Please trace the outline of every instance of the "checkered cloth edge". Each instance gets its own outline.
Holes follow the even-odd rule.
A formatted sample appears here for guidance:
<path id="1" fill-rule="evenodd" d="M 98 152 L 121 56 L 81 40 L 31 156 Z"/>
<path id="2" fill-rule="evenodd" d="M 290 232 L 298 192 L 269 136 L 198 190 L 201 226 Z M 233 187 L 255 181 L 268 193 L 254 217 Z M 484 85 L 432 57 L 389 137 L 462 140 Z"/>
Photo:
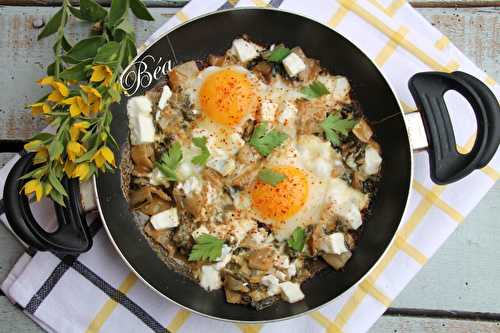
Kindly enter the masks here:
<path id="1" fill-rule="evenodd" d="M 427 153 L 418 153 L 414 155 L 415 169 L 411 199 L 395 241 L 382 259 L 365 279 L 325 307 L 296 319 L 262 325 L 240 325 L 213 320 L 193 314 L 171 303 L 148 289 L 118 258 L 97 218 L 92 219 L 90 224 L 94 238 L 94 246 L 89 252 L 78 256 L 60 256 L 28 249 L 13 268 L 2 285 L 3 292 L 44 329 L 51 332 L 145 332 L 149 331 L 194 332 L 203 327 L 206 332 L 269 332 L 276 331 L 299 332 L 363 332 L 368 330 L 412 278 L 500 177 L 500 154 L 496 154 L 490 164 L 461 181 L 447 186 L 435 185 L 429 178 Z M 412 112 L 415 106 L 405 82 L 416 72 L 434 70 L 449 72 L 456 70 L 467 72 L 481 79 L 500 97 L 500 88 L 492 78 L 480 70 L 453 45 L 450 41 L 423 18 L 405 0 L 316 0 L 312 3 L 300 0 L 244 0 L 238 1 L 208 0 L 192 0 L 148 39 L 144 45 L 149 45 L 165 32 L 194 17 L 216 10 L 244 6 L 269 6 L 303 14 L 329 26 L 353 41 L 378 65 L 392 84 L 405 111 Z M 450 94 L 447 99 L 454 126 L 459 151 L 467 151 L 473 146 L 475 135 L 475 121 L 468 107 L 460 97 Z M 53 215 L 46 209 L 47 201 L 34 206 L 38 218 L 50 226 L 55 223 Z M 13 163 L 13 159 L 0 172 L 0 189 Z"/>

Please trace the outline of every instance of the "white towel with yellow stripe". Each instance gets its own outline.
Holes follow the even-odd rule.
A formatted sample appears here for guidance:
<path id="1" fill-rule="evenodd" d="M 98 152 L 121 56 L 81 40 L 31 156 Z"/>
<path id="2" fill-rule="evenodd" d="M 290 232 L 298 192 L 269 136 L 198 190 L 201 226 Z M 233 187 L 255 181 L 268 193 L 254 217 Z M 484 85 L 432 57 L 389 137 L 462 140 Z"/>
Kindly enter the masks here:
<path id="1" fill-rule="evenodd" d="M 164 332 L 166 327 L 170 332 L 198 332 L 201 326 L 205 332 L 330 332 L 365 332 L 384 312 L 392 301 L 500 177 L 500 157 L 498 153 L 488 166 L 457 183 L 447 186 L 434 185 L 429 177 L 427 153 L 417 153 L 415 157 L 415 173 L 410 203 L 395 242 L 380 262 L 363 281 L 326 306 L 314 312 L 296 319 L 263 325 L 240 325 L 213 320 L 189 313 L 152 292 L 129 271 L 113 250 L 99 223 L 91 224 L 94 236 L 94 245 L 90 252 L 74 257 L 57 257 L 51 254 L 27 250 L 2 285 L 3 292 L 48 331 L 59 332 Z M 405 0 L 317 0 L 313 1 L 293 0 L 245 0 L 237 1 L 215 0 L 193 0 L 148 39 L 147 46 L 166 31 L 189 19 L 211 11 L 238 6 L 271 6 L 306 15 L 331 27 L 351 40 L 378 64 L 395 89 L 398 97 L 408 112 L 416 108 L 406 84 L 413 73 L 432 70 L 447 71 L 461 70 L 481 79 L 500 97 L 500 88 L 493 79 L 479 69 L 423 18 Z M 451 95 L 447 100 L 460 150 L 467 150 L 473 145 L 475 134 L 475 120 L 459 97 Z M 10 162 L 0 173 L 0 189 L 10 166 Z"/>

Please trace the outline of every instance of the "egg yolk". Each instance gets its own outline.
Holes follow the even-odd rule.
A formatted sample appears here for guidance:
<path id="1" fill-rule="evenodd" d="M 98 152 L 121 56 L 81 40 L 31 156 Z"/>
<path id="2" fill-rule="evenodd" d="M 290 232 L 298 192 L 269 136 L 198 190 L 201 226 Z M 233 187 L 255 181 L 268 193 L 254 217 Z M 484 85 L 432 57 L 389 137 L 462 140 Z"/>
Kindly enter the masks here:
<path id="1" fill-rule="evenodd" d="M 260 180 L 256 182 L 251 190 L 252 206 L 265 218 L 271 219 L 276 222 L 280 222 L 285 220 L 297 213 L 305 204 L 308 196 L 308 183 L 306 174 L 300 169 L 293 167 L 288 166 L 272 168 L 273 171 L 283 174 L 286 178 L 280 182 L 275 186 L 265 183 Z"/>
<path id="2" fill-rule="evenodd" d="M 233 126 L 240 123 L 243 117 L 250 112 L 254 112 L 256 108 L 258 99 L 253 86 L 246 74 L 229 69 L 225 69 L 209 75 L 204 81 L 199 92 L 199 100 L 202 110 L 209 118 L 218 123 L 224 125 Z"/>

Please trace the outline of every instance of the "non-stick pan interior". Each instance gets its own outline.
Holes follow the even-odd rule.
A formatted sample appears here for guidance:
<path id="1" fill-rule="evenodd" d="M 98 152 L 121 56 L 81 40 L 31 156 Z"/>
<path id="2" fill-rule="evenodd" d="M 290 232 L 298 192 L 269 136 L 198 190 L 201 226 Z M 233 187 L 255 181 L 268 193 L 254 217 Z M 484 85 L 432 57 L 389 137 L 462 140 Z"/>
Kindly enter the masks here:
<path id="1" fill-rule="evenodd" d="M 320 60 L 322 66 L 349 79 L 368 119 L 375 123 L 374 130 L 383 152 L 383 174 L 379 192 L 373 206 L 373 214 L 366 225 L 354 255 L 342 273 L 327 269 L 302 285 L 306 297 L 304 301 L 293 304 L 280 302 L 260 312 L 249 307 L 227 304 L 222 290 L 208 293 L 191 281 L 168 269 L 151 248 L 138 229 L 121 190 L 121 178 L 119 172 L 99 176 L 97 183 L 100 207 L 112 240 L 128 263 L 144 280 L 160 293 L 175 302 L 199 313 L 222 319 L 244 321 L 261 321 L 282 319 L 300 314 L 329 302 L 359 281 L 373 266 L 387 248 L 394 235 L 404 211 L 409 189 L 411 173 L 411 153 L 404 121 L 395 97 L 387 83 L 373 63 L 354 45 L 339 34 L 327 27 L 304 17 L 276 10 L 260 9 L 242 9 L 215 13 L 190 22 L 171 32 L 148 49 L 140 58 L 147 55 L 179 62 L 204 58 L 210 53 L 220 54 L 230 46 L 233 39 L 244 34 L 249 35 L 252 40 L 267 45 L 281 41 L 291 47 L 300 45 L 307 55 Z M 126 97 L 114 110 L 112 132 L 121 147 L 125 146 L 128 139 L 126 108 Z M 135 95 L 144 93 L 144 89 L 139 89 Z M 151 63 L 147 70 L 155 70 Z"/>

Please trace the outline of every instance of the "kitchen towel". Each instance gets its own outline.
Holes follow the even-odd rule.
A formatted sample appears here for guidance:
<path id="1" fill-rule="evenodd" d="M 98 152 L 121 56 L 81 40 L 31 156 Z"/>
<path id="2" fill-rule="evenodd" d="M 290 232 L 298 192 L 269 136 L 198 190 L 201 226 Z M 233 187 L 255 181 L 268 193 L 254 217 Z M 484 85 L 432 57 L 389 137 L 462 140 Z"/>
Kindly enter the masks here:
<path id="1" fill-rule="evenodd" d="M 496 155 L 489 165 L 458 182 L 447 186 L 436 185 L 429 179 L 428 158 L 427 153 L 415 153 L 415 170 L 410 202 L 395 241 L 381 260 L 365 279 L 332 302 L 320 309 L 295 319 L 260 325 L 242 325 L 213 320 L 187 311 L 159 296 L 145 286 L 127 267 L 116 253 L 97 219 L 89 221 L 94 237 L 94 245 L 90 251 L 78 256 L 59 256 L 30 249 L 22 256 L 2 285 L 4 293 L 45 329 L 52 332 L 165 332 L 198 332 L 202 327 L 204 332 L 365 332 L 379 318 L 394 299 L 500 177 L 500 153 Z M 484 81 L 499 98 L 500 88 L 491 77 L 480 70 L 404 0 L 317 0 L 313 1 L 293 0 L 246 0 L 236 1 L 214 0 L 192 0 L 148 39 L 145 45 L 149 45 L 166 32 L 194 17 L 216 10 L 245 6 L 274 7 L 308 16 L 338 31 L 359 46 L 381 69 L 394 88 L 406 112 L 414 110 L 415 106 L 407 87 L 408 79 L 416 72 L 433 70 L 450 72 L 456 70 L 467 72 Z M 451 93 L 446 97 L 452 118 L 459 150 L 468 150 L 473 144 L 475 136 L 475 120 L 469 106 L 458 96 Z M 44 202 L 35 208 L 44 221 L 53 225 L 54 219 Z M 13 162 L 11 160 L 0 173 L 0 189 Z"/>

